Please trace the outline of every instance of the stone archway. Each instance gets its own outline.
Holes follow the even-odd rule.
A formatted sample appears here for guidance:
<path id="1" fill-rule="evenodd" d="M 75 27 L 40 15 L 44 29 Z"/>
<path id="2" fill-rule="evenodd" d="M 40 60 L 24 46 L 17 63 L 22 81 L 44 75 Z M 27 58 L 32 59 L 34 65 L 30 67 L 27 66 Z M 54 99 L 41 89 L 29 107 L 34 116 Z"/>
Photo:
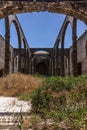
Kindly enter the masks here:
<path id="1" fill-rule="evenodd" d="M 20 35 L 20 31 L 16 22 L 17 21 L 12 20 L 14 21 L 9 21 L 9 19 L 7 16 L 5 19 L 5 27 L 6 31 L 5 38 L 5 73 L 8 74 L 9 72 L 9 66 L 10 54 L 9 56 L 10 49 L 10 45 L 9 47 L 10 43 L 10 27 L 11 23 L 14 23 L 17 33 L 18 37 L 18 41 L 19 51 L 19 57 L 20 55 L 21 49 L 20 51 L 21 47 L 21 42 Z M 19 67 L 20 65 L 20 60 L 22 59 L 18 58 L 20 59 L 19 62 Z"/>
<path id="2" fill-rule="evenodd" d="M 75 54 L 73 51 L 73 57 L 75 57 L 76 58 L 76 29 L 76 18 L 78 18 L 82 20 L 86 23 L 87 23 L 87 4 L 84 0 L 83 2 L 77 1 L 79 2 L 75 1 L 65 1 L 65 0 L 61 2 L 56 0 L 53 2 L 54 1 L 43 0 L 43 2 L 39 0 L 32 1 L 34 0 L 26 1 L 22 1 L 18 0 L 20 1 L 1 1 L 0 4 L 0 18 L 7 17 L 9 15 L 14 14 L 27 12 L 31 12 L 36 11 L 34 12 L 42 11 L 46 11 L 56 13 L 60 13 L 72 16 L 74 16 L 73 28 L 73 32 L 71 33 L 75 34 L 74 36 L 73 34 L 73 50 L 75 50 Z M 6 38 L 7 36 L 6 42 L 8 45 L 9 41 L 9 36 L 10 38 L 8 31 L 9 33 L 9 27 L 6 31 Z M 63 37 L 62 39 L 62 62 L 63 60 L 62 64 L 64 61 L 64 57 L 63 50 L 64 52 L 63 43 Z M 21 44 L 19 44 L 19 56 L 21 52 Z M 56 67 L 55 72 L 57 68 L 56 65 L 57 61 L 55 57 L 55 67 Z M 7 63 L 9 59 L 9 56 L 7 56 L 5 60 L 6 60 Z M 75 66 L 73 67 L 75 71 L 74 72 L 74 76 L 76 73 L 76 68 Z M 75 64 L 77 59 L 76 59 L 72 61 L 74 66 L 74 62 Z M 57 57 L 57 53 L 56 52 L 55 56 L 56 58 Z M 21 42 L 21 39 L 19 39 L 19 42 Z M 10 47 L 5 48 L 8 50 L 9 48 Z M 19 67 L 20 65 L 20 59 L 19 61 Z M 8 68 L 8 65 L 5 66 Z M 9 22 L 7 19 L 7 23 Z M 20 34 L 18 37 L 20 38 Z M 64 68 L 64 66 L 61 67 Z M 29 53 L 30 55 L 30 52 Z"/>
<path id="3" fill-rule="evenodd" d="M 37 71 L 40 75 L 44 75 L 47 76 L 48 74 L 48 72 L 47 65 L 43 62 L 39 63 L 36 65 L 36 73 Z"/>
<path id="4" fill-rule="evenodd" d="M 64 76 L 65 75 L 64 64 L 64 40 L 66 32 L 66 30 L 70 22 L 72 29 L 72 42 L 73 48 L 72 57 L 72 61 L 73 75 L 76 76 L 77 76 L 77 20 L 75 18 L 68 16 L 66 16 L 66 17 L 61 28 L 55 43 L 54 46 L 54 56 L 55 54 L 54 60 L 55 64 L 55 68 L 54 69 L 56 73 L 58 71 L 56 70 L 58 65 L 57 62 L 58 64 L 58 57 L 57 59 L 58 51 L 59 42 L 61 42 L 61 76 Z"/>
<path id="5" fill-rule="evenodd" d="M 45 51 L 41 52 L 37 51 L 38 52 L 33 53 L 32 60 L 32 74 L 37 73 L 41 74 L 42 75 L 48 76 L 51 75 L 51 71 L 50 73 L 51 67 L 51 58 L 48 52 L 43 52 Z"/>
<path id="6" fill-rule="evenodd" d="M 24 34 L 20 24 L 18 20 L 16 15 L 11 15 L 5 18 L 5 27 L 6 31 L 5 38 L 5 73 L 8 74 L 9 72 L 9 52 L 10 38 L 10 27 L 13 22 L 14 24 L 17 32 L 18 40 L 18 58 L 19 56 L 18 61 L 18 72 L 21 72 L 21 62 L 22 48 L 22 42 L 24 45 L 25 59 L 24 63 L 25 62 L 24 64 L 25 68 L 24 72 L 26 72 L 27 68 L 26 63 L 27 57 L 26 59 L 27 53 L 28 50 L 29 57 L 29 59 L 31 54 L 30 53 L 30 49 L 27 41 Z M 29 73 L 29 70 L 28 71 Z"/>
<path id="7" fill-rule="evenodd" d="M 78 18 L 82 20 L 87 23 L 87 2 L 85 0 L 81 1 L 73 0 L 75 1 L 69 0 L 71 1 L 61 0 L 63 1 L 53 0 L 55 1 L 49 0 L 50 1 L 46 0 L 36 0 L 22 1 L 18 0 L 20 1 L 0 1 L 0 18 L 6 17 L 6 16 L 19 13 L 30 12 L 49 11 L 47 12 L 59 13 L 67 15 L 74 16 L 76 18 Z"/>

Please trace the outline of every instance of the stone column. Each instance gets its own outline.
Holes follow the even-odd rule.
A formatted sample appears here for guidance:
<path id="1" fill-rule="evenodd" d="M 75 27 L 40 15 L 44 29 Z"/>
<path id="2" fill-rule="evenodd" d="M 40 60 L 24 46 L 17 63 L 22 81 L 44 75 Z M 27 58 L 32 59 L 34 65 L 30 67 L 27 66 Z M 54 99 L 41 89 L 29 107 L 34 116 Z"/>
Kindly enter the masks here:
<path id="1" fill-rule="evenodd" d="M 64 63 L 64 42 L 62 40 L 61 47 L 61 76 L 65 76 Z"/>
<path id="2" fill-rule="evenodd" d="M 49 56 L 49 69 L 50 75 L 48 76 L 52 76 L 53 74 L 53 52 L 52 54 L 53 49 L 52 49 Z"/>
<path id="3" fill-rule="evenodd" d="M 73 72 L 73 76 L 77 76 L 77 20 L 75 19 L 73 20 L 73 24 L 72 35 L 73 45 L 72 58 L 72 66 Z"/>
<path id="4" fill-rule="evenodd" d="M 58 76 L 58 47 L 56 47 L 55 52 L 55 76 Z"/>
<path id="5" fill-rule="evenodd" d="M 19 42 L 18 55 L 18 72 L 21 72 L 21 43 L 20 36 L 18 42 Z"/>
<path id="6" fill-rule="evenodd" d="M 27 59 L 26 54 L 27 56 L 26 51 L 26 47 L 24 47 L 24 73 L 26 73 L 27 67 Z"/>
<path id="7" fill-rule="evenodd" d="M 26 73 L 25 71 L 26 75 L 28 72 L 28 62 L 27 58 L 28 60 L 27 56 L 28 58 L 27 49 L 26 52 L 26 58 L 25 56 L 26 60 L 25 58 L 26 62 L 25 64 L 26 64 L 26 69 L 25 68 Z M 25 65 L 24 65 L 24 66 L 25 66 Z"/>
<path id="8" fill-rule="evenodd" d="M 6 30 L 5 37 L 5 65 L 4 66 L 6 76 L 8 73 L 9 75 L 9 67 L 10 53 L 10 34 L 9 21 L 8 17 L 6 17 L 5 20 L 5 32 Z"/>
<path id="9" fill-rule="evenodd" d="M 68 74 L 70 77 L 70 56 L 68 51 Z"/>
<path id="10" fill-rule="evenodd" d="M 50 53 L 49 58 L 49 76 L 52 76 L 52 64 L 51 61 L 52 63 L 51 55 Z"/>
<path id="11" fill-rule="evenodd" d="M 26 65 L 26 73 L 29 74 L 30 72 L 30 65 L 29 64 L 30 62 L 29 53 L 27 49 L 26 62 L 27 60 Z"/>
<path id="12" fill-rule="evenodd" d="M 12 73 L 14 73 L 14 57 L 12 57 Z"/>
<path id="13" fill-rule="evenodd" d="M 25 40 L 23 38 L 24 50 L 24 73 L 27 73 L 27 49 Z"/>
<path id="14" fill-rule="evenodd" d="M 51 55 L 51 76 L 54 76 L 54 48 L 52 48 Z"/>
<path id="15" fill-rule="evenodd" d="M 32 59 L 32 74 L 34 74 L 34 61 Z"/>
<path id="16" fill-rule="evenodd" d="M 33 73 L 32 72 L 32 63 L 31 59 L 32 61 L 31 56 L 29 56 L 28 65 L 29 70 L 29 74 Z"/>
<path id="17" fill-rule="evenodd" d="M 53 49 L 52 58 L 52 76 L 55 76 L 55 49 Z"/>
<path id="18" fill-rule="evenodd" d="M 60 61 L 59 63 L 60 55 L 59 48 L 57 46 L 57 75 L 60 76 Z"/>

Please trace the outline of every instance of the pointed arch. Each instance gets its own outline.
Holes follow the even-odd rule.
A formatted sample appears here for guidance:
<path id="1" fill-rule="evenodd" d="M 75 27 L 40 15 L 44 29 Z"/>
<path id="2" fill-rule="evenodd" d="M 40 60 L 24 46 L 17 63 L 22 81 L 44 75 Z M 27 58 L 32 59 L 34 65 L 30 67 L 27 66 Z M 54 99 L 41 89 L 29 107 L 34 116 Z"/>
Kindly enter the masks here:
<path id="1" fill-rule="evenodd" d="M 54 48 L 57 50 L 59 42 L 60 39 L 61 45 L 61 52 L 62 52 L 61 56 L 62 60 L 61 58 L 62 62 L 62 76 L 66 75 L 65 74 L 64 67 L 64 40 L 66 31 L 69 24 L 71 25 L 72 31 L 72 37 L 73 51 L 73 55 L 71 56 L 73 56 L 72 60 L 74 61 L 72 61 L 73 67 L 73 75 L 76 76 L 77 74 L 77 38 L 76 31 L 77 33 L 76 27 L 77 23 L 76 25 L 77 21 L 75 18 L 68 16 L 66 16 L 66 17 L 63 24 L 59 33 L 56 41 L 54 45 Z"/>
<path id="2" fill-rule="evenodd" d="M 17 32 L 18 40 L 18 53 L 17 51 L 18 55 L 18 72 L 21 72 L 21 61 L 22 47 L 22 42 L 24 42 L 24 47 L 25 55 L 28 48 L 29 56 L 30 58 L 30 49 L 24 34 L 20 24 L 17 18 L 17 16 L 13 15 L 11 15 L 7 17 L 5 19 L 5 27 L 6 31 L 5 40 L 5 73 L 8 74 L 9 72 L 9 52 L 10 38 L 10 27 L 13 22 L 14 24 Z"/>

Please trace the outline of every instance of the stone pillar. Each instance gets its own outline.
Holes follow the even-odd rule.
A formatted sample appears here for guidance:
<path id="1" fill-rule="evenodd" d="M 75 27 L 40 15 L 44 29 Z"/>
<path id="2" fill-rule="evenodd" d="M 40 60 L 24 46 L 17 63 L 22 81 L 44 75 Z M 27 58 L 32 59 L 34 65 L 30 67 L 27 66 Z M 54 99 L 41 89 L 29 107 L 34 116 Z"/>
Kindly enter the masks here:
<path id="1" fill-rule="evenodd" d="M 72 66 L 73 72 L 73 76 L 77 76 L 77 20 L 75 19 L 74 18 L 73 23 L 72 36 L 73 45 L 72 58 Z"/>
<path id="2" fill-rule="evenodd" d="M 18 72 L 21 72 L 21 41 L 19 36 L 19 41 L 17 42 L 19 42 L 18 55 Z"/>
<path id="3" fill-rule="evenodd" d="M 56 47 L 55 52 L 55 76 L 58 76 L 58 47 Z"/>
<path id="4" fill-rule="evenodd" d="M 49 76 L 52 76 L 52 62 L 51 55 L 50 53 L 49 60 Z"/>
<path id="5" fill-rule="evenodd" d="M 31 59 L 32 61 L 31 56 L 27 57 L 29 58 L 28 62 L 29 74 L 33 73 L 32 72 L 32 63 Z"/>
<path id="6" fill-rule="evenodd" d="M 49 56 L 49 67 L 50 75 L 48 76 L 52 76 L 53 74 L 53 52 L 52 54 L 53 48 Z"/>
<path id="7" fill-rule="evenodd" d="M 25 62 L 26 66 L 26 74 L 28 74 L 28 53 L 26 49 L 26 58 L 25 56 L 26 60 L 25 58 L 26 62 L 26 64 Z"/>
<path id="8" fill-rule="evenodd" d="M 29 64 L 30 62 L 29 53 L 27 49 L 26 62 L 27 60 L 26 65 L 26 73 L 29 74 L 30 74 L 30 65 Z"/>
<path id="9" fill-rule="evenodd" d="M 34 61 L 32 59 L 32 74 L 34 74 Z"/>
<path id="10" fill-rule="evenodd" d="M 26 73 L 27 67 L 27 59 L 26 54 L 27 56 L 26 52 L 26 48 L 24 46 L 24 59 L 25 57 L 24 62 L 24 73 Z"/>
<path id="11" fill-rule="evenodd" d="M 51 52 L 51 76 L 54 76 L 54 47 Z"/>
<path id="12" fill-rule="evenodd" d="M 55 76 L 55 49 L 53 49 L 52 58 L 52 76 Z"/>
<path id="13" fill-rule="evenodd" d="M 61 76 L 65 76 L 64 63 L 64 42 L 62 40 L 61 47 Z"/>
<path id="14" fill-rule="evenodd" d="M 26 42 L 23 38 L 24 50 L 24 59 L 25 57 L 24 62 L 24 73 L 27 73 L 27 51 Z"/>
<path id="15" fill-rule="evenodd" d="M 9 67 L 10 53 L 10 34 L 9 21 L 8 17 L 6 17 L 5 20 L 5 32 L 6 30 L 5 37 L 5 65 L 4 66 L 6 76 L 8 73 L 9 75 Z"/>
<path id="16" fill-rule="evenodd" d="M 14 57 L 12 57 L 12 73 L 14 73 Z"/>
<path id="17" fill-rule="evenodd" d="M 68 74 L 70 77 L 70 54 L 68 50 Z"/>
<path id="18" fill-rule="evenodd" d="M 59 48 L 57 46 L 57 75 L 60 76 L 60 62 L 59 61 L 60 57 Z"/>

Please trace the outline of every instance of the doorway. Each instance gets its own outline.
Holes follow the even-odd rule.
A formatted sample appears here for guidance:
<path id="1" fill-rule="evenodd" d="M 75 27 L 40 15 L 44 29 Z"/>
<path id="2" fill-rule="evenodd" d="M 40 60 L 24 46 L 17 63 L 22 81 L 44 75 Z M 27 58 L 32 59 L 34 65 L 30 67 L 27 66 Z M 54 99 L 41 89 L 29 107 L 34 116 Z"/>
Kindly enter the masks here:
<path id="1" fill-rule="evenodd" d="M 78 64 L 78 75 L 81 75 L 82 73 L 82 63 L 80 61 Z"/>
<path id="2" fill-rule="evenodd" d="M 39 74 L 47 76 L 48 75 L 48 71 L 47 67 L 45 63 L 38 63 L 36 66 L 36 72 L 40 73 Z"/>

